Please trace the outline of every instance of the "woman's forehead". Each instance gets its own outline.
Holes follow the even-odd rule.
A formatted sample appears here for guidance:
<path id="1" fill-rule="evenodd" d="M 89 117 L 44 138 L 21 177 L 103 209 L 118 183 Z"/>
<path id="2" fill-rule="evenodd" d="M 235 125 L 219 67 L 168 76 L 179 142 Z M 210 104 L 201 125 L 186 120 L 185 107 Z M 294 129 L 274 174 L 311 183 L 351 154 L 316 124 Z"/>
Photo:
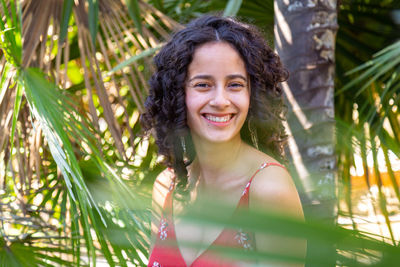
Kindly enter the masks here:
<path id="1" fill-rule="evenodd" d="M 241 74 L 247 77 L 245 65 L 239 53 L 229 44 L 225 42 L 210 42 L 200 46 L 195 50 L 191 64 L 189 65 L 188 72 L 189 76 L 200 73 L 204 75 L 215 73 L 226 73 L 227 75 L 236 74 Z"/>

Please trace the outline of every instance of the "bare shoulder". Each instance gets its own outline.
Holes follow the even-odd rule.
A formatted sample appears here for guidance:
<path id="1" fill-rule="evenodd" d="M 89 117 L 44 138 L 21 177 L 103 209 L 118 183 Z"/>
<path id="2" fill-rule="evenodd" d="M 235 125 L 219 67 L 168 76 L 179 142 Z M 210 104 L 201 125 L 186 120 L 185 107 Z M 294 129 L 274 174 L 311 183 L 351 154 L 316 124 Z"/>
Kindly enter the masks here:
<path id="1" fill-rule="evenodd" d="M 154 210 L 158 213 L 162 207 L 166 196 L 168 192 L 174 177 L 174 173 L 172 169 L 167 168 L 157 176 L 153 186 L 153 193 L 152 197 L 153 201 L 153 206 Z"/>
<path id="2" fill-rule="evenodd" d="M 274 212 L 282 213 L 300 218 L 304 217 L 298 192 L 292 178 L 287 170 L 283 167 L 269 164 L 263 169 L 259 171 L 253 179 L 250 189 L 250 208 L 260 208 Z M 277 161 L 270 158 L 268 158 L 266 163 L 278 163 Z"/>
<path id="3" fill-rule="evenodd" d="M 264 169 L 260 170 L 253 179 L 250 189 L 250 200 L 249 205 L 250 209 L 255 209 L 267 212 L 271 212 L 293 217 L 304 221 L 304 216 L 298 192 L 290 175 L 286 169 L 280 166 L 272 165 L 267 165 Z M 306 240 L 270 233 L 265 233 L 255 232 L 255 239 L 256 245 L 259 250 L 274 254 L 293 256 L 299 258 L 304 258 L 306 254 Z M 304 263 L 300 262 L 296 263 L 284 262 L 265 261 L 259 265 L 266 266 L 304 267 Z M 265 163 L 277 162 L 273 160 Z"/>
<path id="4" fill-rule="evenodd" d="M 162 188 L 166 187 L 168 189 L 175 175 L 173 170 L 169 168 L 167 168 L 159 174 L 156 179 L 154 185 L 155 188 L 162 187 Z"/>
<path id="5" fill-rule="evenodd" d="M 249 191 L 249 206 L 250 210 L 255 210 L 267 213 L 271 212 L 288 216 L 294 217 L 300 220 L 304 220 L 303 212 L 298 192 L 292 178 L 286 169 L 279 165 L 278 161 L 268 155 L 254 149 L 249 149 L 246 155 L 247 163 L 249 164 L 253 163 L 258 165 L 249 165 L 254 169 L 260 168 L 263 163 L 267 163 L 267 166 L 258 171 L 253 178 Z M 259 251 L 280 255 L 286 255 L 290 257 L 295 257 L 304 258 L 306 254 L 306 240 L 296 238 L 282 235 L 275 233 L 273 229 L 271 232 L 254 232 L 256 246 Z M 297 267 L 304 266 L 302 262 L 297 263 L 281 262 L 270 260 L 260 262 L 258 266 L 274 266 Z"/>

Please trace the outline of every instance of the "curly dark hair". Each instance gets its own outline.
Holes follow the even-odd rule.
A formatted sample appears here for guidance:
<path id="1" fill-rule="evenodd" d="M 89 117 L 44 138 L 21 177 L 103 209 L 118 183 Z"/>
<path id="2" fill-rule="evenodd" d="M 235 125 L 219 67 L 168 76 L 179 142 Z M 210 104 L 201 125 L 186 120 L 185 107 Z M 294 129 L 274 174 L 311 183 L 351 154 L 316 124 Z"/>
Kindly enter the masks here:
<path id="1" fill-rule="evenodd" d="M 288 73 L 283 67 L 278 56 L 267 44 L 261 33 L 255 26 L 243 23 L 233 18 L 229 18 L 212 15 L 207 15 L 194 20 L 187 25 L 187 27 L 175 33 L 169 41 L 154 58 L 156 69 L 149 82 L 150 86 L 150 93 L 145 103 L 146 112 L 141 115 L 141 123 L 146 133 L 152 130 L 161 155 L 165 156 L 165 164 L 169 167 L 173 168 L 178 178 L 178 188 L 184 189 L 187 185 L 187 171 L 186 166 L 194 159 L 195 153 L 187 123 L 185 97 L 185 85 L 188 67 L 191 62 L 196 48 L 201 45 L 210 42 L 226 42 L 236 49 L 244 61 L 247 72 L 250 78 L 250 85 L 251 91 L 249 112 L 245 124 L 241 130 L 241 138 L 247 143 L 272 156 L 279 161 L 284 161 L 283 148 L 283 142 L 286 137 L 283 125 L 285 107 L 283 102 L 282 91 L 279 84 L 287 79 Z M 257 145 L 251 137 L 250 127 L 252 128 L 253 136 L 257 136 Z M 183 139 L 185 143 L 187 152 L 181 145 Z"/>

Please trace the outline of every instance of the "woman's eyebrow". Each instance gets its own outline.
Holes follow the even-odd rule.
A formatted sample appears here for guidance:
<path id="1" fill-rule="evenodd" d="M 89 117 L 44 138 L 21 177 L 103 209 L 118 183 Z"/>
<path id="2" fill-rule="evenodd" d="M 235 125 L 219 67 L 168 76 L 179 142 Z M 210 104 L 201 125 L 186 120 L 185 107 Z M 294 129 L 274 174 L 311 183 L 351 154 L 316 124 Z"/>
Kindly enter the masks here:
<path id="1" fill-rule="evenodd" d="M 204 74 L 200 75 L 197 75 L 189 79 L 189 83 L 190 82 L 196 79 L 203 79 L 210 80 L 214 78 L 210 75 Z"/>
<path id="2" fill-rule="evenodd" d="M 233 74 L 226 76 L 230 79 L 240 78 L 241 79 L 245 81 L 246 82 L 247 82 L 247 78 L 244 76 L 240 74 Z"/>
<path id="3" fill-rule="evenodd" d="M 214 78 L 210 75 L 204 74 L 200 75 L 197 75 L 189 79 L 189 83 L 190 82 L 196 79 L 200 79 L 211 80 Z M 244 76 L 240 74 L 231 74 L 227 76 L 228 79 L 232 79 L 239 78 L 247 82 L 247 78 Z"/>

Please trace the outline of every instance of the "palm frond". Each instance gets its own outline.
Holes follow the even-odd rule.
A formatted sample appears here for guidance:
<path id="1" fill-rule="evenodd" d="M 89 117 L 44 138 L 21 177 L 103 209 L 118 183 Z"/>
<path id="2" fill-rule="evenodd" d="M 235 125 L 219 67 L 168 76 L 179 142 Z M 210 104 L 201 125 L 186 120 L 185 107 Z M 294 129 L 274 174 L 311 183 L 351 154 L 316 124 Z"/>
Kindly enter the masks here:
<path id="1" fill-rule="evenodd" d="M 150 66 L 150 58 L 142 56 L 134 62 L 135 68 L 128 71 L 118 71 L 106 78 L 113 65 L 157 46 L 178 24 L 144 2 L 138 1 L 141 12 L 140 20 L 149 24 L 141 30 L 136 29 L 125 5 L 114 1 L 92 1 L 87 7 L 84 1 L 44 1 L 25 1 L 21 3 L 20 12 L 13 11 L 14 0 L 10 4 L 2 0 L 5 12 L 5 24 L 1 19 L 1 79 L 0 108 L 1 112 L 0 125 L 9 130 L 1 138 L 1 165 L 6 170 L 1 172 L 2 192 L 9 196 L 15 195 L 20 210 L 12 211 L 19 216 L 37 218 L 43 227 L 49 226 L 55 235 L 63 233 L 70 237 L 55 245 L 66 260 L 65 264 L 60 260 L 57 264 L 74 265 L 95 263 L 99 250 L 111 266 L 125 264 L 129 261 L 143 261 L 148 252 L 149 221 L 148 202 L 138 204 L 136 194 L 131 193 L 133 184 L 140 184 L 143 176 L 132 183 L 127 181 L 128 175 L 150 173 L 151 169 L 144 171 L 135 170 L 144 164 L 154 166 L 154 149 L 150 149 L 149 160 L 141 160 L 146 154 L 135 155 L 142 143 L 138 138 L 138 115 L 143 106 L 149 70 L 142 67 L 146 64 Z M 93 184 L 88 187 L 88 167 L 97 170 L 96 179 L 106 184 L 110 191 L 108 198 L 98 198 L 99 193 Z M 44 254 L 32 254 L 32 265 L 45 265 L 58 260 L 40 248 Z M 79 94 L 81 98 L 71 94 L 75 80 L 82 80 L 85 87 L 73 92 Z M 17 256 L 19 249 L 14 249 L 12 255 L 17 264 L 26 264 Z M 44 233 L 27 226 L 20 233 Z M 8 238 L 4 247 L 10 249 L 16 241 Z M 74 253 L 65 253 L 60 250 L 67 247 Z M 70 74 L 77 69 L 83 71 L 76 76 Z M 15 225 L 12 219 L 4 221 L 8 225 Z M 88 20 L 89 13 L 99 21 Z M 148 197 L 148 188 L 140 195 Z M 120 232 L 119 239 L 115 240 L 116 232 Z M 54 218 L 59 225 L 54 229 Z M 110 166 L 106 161 L 115 163 Z"/>
<path id="2" fill-rule="evenodd" d="M 348 120 L 343 125 L 343 129 L 338 131 L 338 140 L 356 139 L 357 143 L 353 145 L 346 145 L 342 144 L 339 148 L 339 163 L 344 164 L 349 154 L 361 159 L 363 165 L 356 168 L 363 169 L 365 183 L 369 192 L 375 215 L 384 216 L 384 227 L 388 231 L 390 240 L 393 244 L 397 243 L 391 220 L 394 213 L 400 209 L 400 201 L 398 185 L 389 154 L 394 153 L 400 159 L 399 148 L 399 138 L 397 134 L 400 126 L 400 122 L 397 110 L 400 85 L 399 75 L 400 67 L 400 42 L 394 42 L 373 55 L 372 59 L 346 72 L 348 82 L 336 92 L 336 97 L 343 100 L 342 107 L 346 104 L 349 108 L 349 112 L 337 112 L 338 117 Z M 346 170 L 342 170 L 340 173 L 349 177 L 349 184 L 345 186 L 347 200 L 352 193 L 351 184 L 356 177 L 350 177 L 350 167 L 354 169 L 356 165 L 353 160 Z M 354 218 L 358 214 L 352 214 L 352 207 L 357 204 L 348 202 L 347 209 Z M 389 184 L 383 182 L 383 175 L 388 176 Z M 382 167 L 386 167 L 386 172 L 381 171 Z M 389 187 L 391 194 L 385 193 Z M 380 21 L 387 20 L 381 16 Z M 350 150 L 348 154 L 342 151 Z M 363 10 L 367 10 L 367 4 Z M 373 193 L 377 188 L 377 194 Z"/>

